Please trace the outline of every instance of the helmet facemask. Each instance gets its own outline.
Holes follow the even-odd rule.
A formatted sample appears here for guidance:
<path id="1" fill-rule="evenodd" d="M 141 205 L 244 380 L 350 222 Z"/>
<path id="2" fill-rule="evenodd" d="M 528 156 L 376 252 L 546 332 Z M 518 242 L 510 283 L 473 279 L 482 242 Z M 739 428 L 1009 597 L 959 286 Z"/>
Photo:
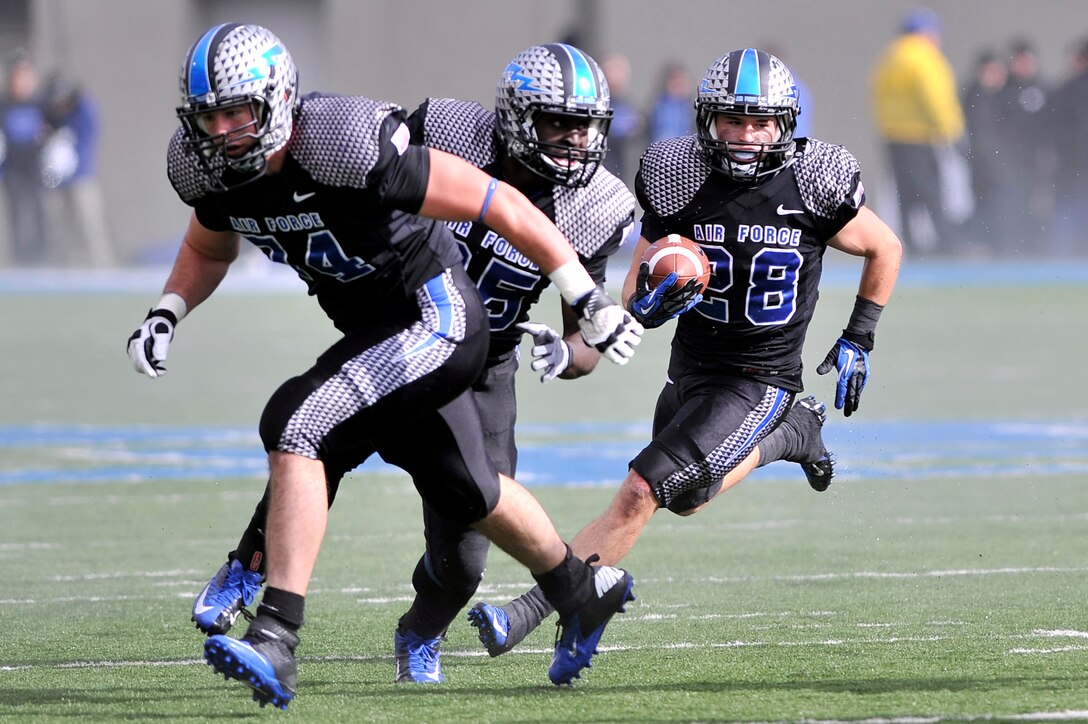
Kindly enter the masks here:
<path id="1" fill-rule="evenodd" d="M 497 133 L 505 152 L 535 174 L 554 184 L 579 188 L 589 183 L 607 152 L 607 135 L 612 117 L 608 87 L 602 71 L 594 60 L 574 47 L 560 43 L 532 47 L 518 54 L 507 67 L 499 81 L 496 98 Z M 566 117 L 571 125 L 584 126 L 587 140 L 585 149 L 562 141 L 552 142 L 541 138 L 538 123 L 546 122 L 550 115 Z"/>
<path id="2" fill-rule="evenodd" d="M 267 161 L 264 139 L 268 137 L 267 133 L 268 115 L 262 100 L 250 97 L 231 100 L 211 107 L 188 110 L 179 107 L 177 114 L 185 129 L 184 145 L 195 152 L 203 168 L 210 178 L 222 181 L 224 173 L 230 171 L 244 179 L 259 177 L 264 172 Z M 226 111 L 245 106 L 251 114 L 251 120 L 244 122 L 225 133 L 212 135 L 206 124 L 209 113 L 219 111 Z M 251 138 L 256 142 L 241 153 L 233 152 L 236 145 Z M 219 190 L 227 190 L 225 185 Z"/>
<path id="3" fill-rule="evenodd" d="M 701 83 L 695 104 L 698 141 L 714 170 L 725 173 L 738 182 L 754 183 L 785 168 L 793 162 L 795 146 L 793 139 L 799 108 L 799 95 L 792 74 L 776 57 L 764 52 L 748 48 L 722 56 L 711 65 Z M 774 142 L 759 143 L 720 140 L 714 120 L 718 114 L 773 117 L 777 120 L 778 138 Z"/>
<path id="4" fill-rule="evenodd" d="M 205 173 L 211 191 L 223 191 L 249 183 L 261 177 L 266 170 L 268 157 L 285 146 L 290 138 L 294 113 L 298 105 L 297 70 L 285 46 L 269 31 L 259 26 L 228 24 L 212 28 L 191 49 L 181 76 L 182 103 L 176 111 L 183 128 L 183 143 L 191 151 Z M 213 136 L 208 129 L 209 114 L 243 109 L 248 111 L 238 126 Z M 238 144 L 251 139 L 255 142 L 241 153 Z"/>
<path id="5" fill-rule="evenodd" d="M 580 187 L 588 183 L 601 163 L 607 150 L 607 135 L 611 120 L 611 112 L 596 114 L 559 111 L 552 107 L 530 107 L 519 125 L 520 131 L 517 139 L 509 148 L 511 155 L 536 174 L 553 183 L 565 186 Z M 541 139 L 537 123 L 546 122 L 549 115 L 566 116 L 571 123 L 583 126 L 587 141 L 584 148 L 563 142 L 551 142 Z"/>

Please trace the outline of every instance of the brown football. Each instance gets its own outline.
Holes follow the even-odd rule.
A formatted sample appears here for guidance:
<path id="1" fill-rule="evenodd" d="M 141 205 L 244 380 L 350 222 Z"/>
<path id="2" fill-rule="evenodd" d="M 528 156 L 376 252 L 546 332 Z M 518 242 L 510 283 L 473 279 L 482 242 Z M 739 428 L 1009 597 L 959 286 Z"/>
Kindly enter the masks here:
<path id="1" fill-rule="evenodd" d="M 641 260 L 649 264 L 650 272 L 648 283 L 651 289 L 657 287 L 671 272 L 676 272 L 678 276 L 676 283 L 672 286 L 672 290 L 681 289 L 692 277 L 699 280 L 700 293 L 704 291 L 709 281 L 711 271 L 709 261 L 704 251 L 699 244 L 678 234 L 671 234 L 654 242 L 647 249 Z"/>

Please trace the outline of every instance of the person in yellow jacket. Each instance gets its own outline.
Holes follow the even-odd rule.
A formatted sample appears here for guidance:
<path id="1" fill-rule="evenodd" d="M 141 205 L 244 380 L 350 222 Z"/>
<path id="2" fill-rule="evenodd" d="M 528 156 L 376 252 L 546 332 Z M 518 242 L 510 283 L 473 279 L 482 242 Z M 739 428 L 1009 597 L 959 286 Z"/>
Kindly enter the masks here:
<path id="1" fill-rule="evenodd" d="M 916 9 L 905 16 L 898 35 L 889 45 L 875 64 L 871 77 L 872 108 L 877 130 L 886 147 L 898 199 L 902 237 L 907 247 L 916 252 L 948 252 L 955 250 L 957 228 L 970 213 L 973 202 L 963 160 L 956 147 L 964 138 L 964 119 L 953 69 L 940 48 L 942 32 L 940 20 L 930 9 Z"/>

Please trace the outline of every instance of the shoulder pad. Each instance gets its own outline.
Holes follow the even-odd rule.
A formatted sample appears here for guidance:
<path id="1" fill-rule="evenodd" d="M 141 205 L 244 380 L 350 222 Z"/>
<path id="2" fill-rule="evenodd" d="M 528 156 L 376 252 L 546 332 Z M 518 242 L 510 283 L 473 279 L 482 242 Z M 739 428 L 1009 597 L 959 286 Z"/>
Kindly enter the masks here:
<path id="1" fill-rule="evenodd" d="M 302 103 L 289 147 L 290 152 L 304 169 L 320 183 L 331 186 L 366 188 L 366 178 L 380 158 L 381 128 L 388 115 L 404 110 L 398 105 L 361 96 L 317 96 L 308 98 Z"/>
<path id="2" fill-rule="evenodd" d="M 182 144 L 183 130 L 179 127 L 174 133 L 169 143 L 167 155 L 167 172 L 171 184 L 183 202 L 190 206 L 209 192 L 207 178 L 197 158 Z"/>
<path id="3" fill-rule="evenodd" d="M 845 203 L 856 209 L 861 206 L 860 181 L 860 164 L 845 147 L 810 138 L 792 166 L 800 193 L 806 207 L 819 217 L 832 218 Z"/>
<path id="4" fill-rule="evenodd" d="M 618 229 L 632 221 L 635 208 L 635 198 L 626 185 L 605 168 L 599 167 L 588 184 L 581 188 L 556 186 L 554 191 L 555 211 L 555 224 L 566 237 L 579 255 L 586 258 L 593 257 L 602 246 L 612 238 Z"/>
<path id="5" fill-rule="evenodd" d="M 641 158 L 639 173 L 642 196 L 654 214 L 661 217 L 677 213 L 688 205 L 698 190 L 702 187 L 712 170 L 698 146 L 696 136 L 691 135 L 659 141 L 650 146 Z"/>
<path id="6" fill-rule="evenodd" d="M 494 129 L 496 121 L 493 113 L 477 103 L 447 98 L 429 98 L 427 105 L 427 111 L 424 121 L 424 145 L 443 151 L 459 156 L 480 169 L 496 160 L 497 152 Z"/>

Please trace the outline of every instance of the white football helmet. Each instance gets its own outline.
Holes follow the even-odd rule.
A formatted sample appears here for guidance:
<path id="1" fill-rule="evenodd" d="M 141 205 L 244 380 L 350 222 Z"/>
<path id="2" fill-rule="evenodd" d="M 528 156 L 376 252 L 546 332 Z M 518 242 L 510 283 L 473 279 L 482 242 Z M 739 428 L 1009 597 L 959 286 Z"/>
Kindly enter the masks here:
<path id="1" fill-rule="evenodd" d="M 798 89 L 792 73 L 778 58 L 766 52 L 752 48 L 746 48 L 723 55 L 712 63 L 701 81 L 695 103 L 699 144 L 715 170 L 728 174 L 736 180 L 750 183 L 785 168 L 793 162 L 795 146 L 793 136 L 800 110 Z M 734 114 L 756 116 L 775 116 L 780 136 L 776 142 L 761 144 L 762 148 L 750 159 L 751 153 L 744 151 L 744 161 L 737 160 L 733 143 L 717 139 L 714 117 L 718 114 Z"/>
<path id="2" fill-rule="evenodd" d="M 495 107 L 497 134 L 506 153 L 519 161 L 534 173 L 554 184 L 575 187 L 587 185 L 607 152 L 607 135 L 612 116 L 609 88 L 602 69 L 592 57 L 572 46 L 559 43 L 533 46 L 517 54 L 506 67 L 498 82 Z M 587 120 L 589 141 L 585 149 L 540 141 L 534 124 L 541 113 L 559 114 Z"/>
<path id="3" fill-rule="evenodd" d="M 291 135 L 294 113 L 298 106 L 298 73 L 293 60 L 285 45 L 272 32 L 258 25 L 230 23 L 218 25 L 205 32 L 189 51 L 179 79 L 182 101 L 176 112 L 183 126 L 186 146 L 194 152 L 207 176 L 211 190 L 222 191 L 253 181 L 263 174 L 269 156 L 286 145 Z M 203 128 L 205 113 L 248 105 L 256 120 L 216 136 L 209 135 Z M 256 145 L 243 155 L 228 155 L 227 146 L 247 137 L 257 139 Z"/>

